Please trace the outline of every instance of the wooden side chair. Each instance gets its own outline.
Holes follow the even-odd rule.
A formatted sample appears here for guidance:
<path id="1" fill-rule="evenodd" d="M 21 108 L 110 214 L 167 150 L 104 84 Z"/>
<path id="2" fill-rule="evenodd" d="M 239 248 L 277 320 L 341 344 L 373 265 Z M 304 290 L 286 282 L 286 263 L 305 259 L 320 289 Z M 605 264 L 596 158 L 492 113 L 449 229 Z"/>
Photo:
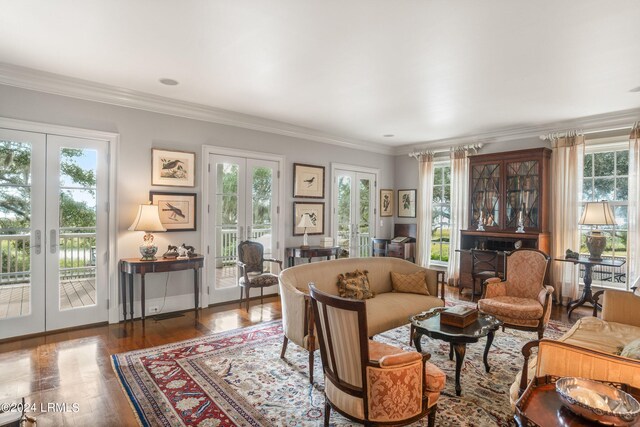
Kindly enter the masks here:
<path id="1" fill-rule="evenodd" d="M 270 258 L 264 258 L 264 248 L 261 243 L 252 241 L 243 241 L 238 246 L 238 258 L 237 265 L 239 269 L 239 276 L 238 283 L 240 287 L 240 305 L 242 305 L 244 291 L 246 302 L 246 310 L 249 311 L 250 288 L 260 288 L 261 294 L 261 304 L 263 304 L 263 292 L 265 287 L 276 286 L 280 283 L 277 274 L 267 273 L 264 270 L 264 263 L 267 262 L 277 263 L 282 271 L 282 261 Z"/>
<path id="2" fill-rule="evenodd" d="M 542 338 L 551 313 L 553 287 L 544 285 L 549 259 L 544 252 L 534 249 L 520 249 L 506 254 L 506 278 L 503 280 L 497 277 L 486 280 L 483 289 L 483 297 L 477 302 L 480 312 L 490 314 L 503 321 L 504 327 L 537 332 L 540 340 Z"/>
<path id="3" fill-rule="evenodd" d="M 310 292 L 325 379 L 325 403 L 324 426 L 329 426 L 331 409 L 354 421 L 368 425 L 385 424 L 406 425 L 428 416 L 428 426 L 434 427 L 439 396 L 445 385 L 446 375 L 438 368 L 427 361 L 431 355 L 409 351 L 368 339 L 367 334 L 366 306 L 363 300 L 346 299 L 323 293 L 310 284 Z"/>
<path id="4" fill-rule="evenodd" d="M 481 295 L 484 281 L 491 278 L 498 277 L 498 266 L 499 256 L 497 251 L 477 249 L 471 249 L 472 267 L 471 273 L 473 282 L 472 295 L 472 301 L 474 301 L 476 295 Z M 478 292 L 476 292 L 476 284 L 479 280 Z"/>

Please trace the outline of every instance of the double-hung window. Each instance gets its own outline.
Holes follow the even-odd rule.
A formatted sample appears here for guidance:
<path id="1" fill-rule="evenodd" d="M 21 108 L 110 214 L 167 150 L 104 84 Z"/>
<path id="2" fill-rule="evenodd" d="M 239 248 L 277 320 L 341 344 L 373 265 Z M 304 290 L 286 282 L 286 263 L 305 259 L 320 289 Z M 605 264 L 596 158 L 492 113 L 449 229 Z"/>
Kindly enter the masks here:
<path id="1" fill-rule="evenodd" d="M 442 162 L 436 162 L 434 165 L 434 180 L 432 206 L 431 245 L 431 254 L 430 258 L 432 264 L 440 264 L 447 265 L 449 258 L 450 226 L 451 210 L 451 166 L 449 160 Z"/>
<path id="2" fill-rule="evenodd" d="M 607 236 L 607 244 L 602 254 L 603 258 L 627 259 L 628 209 L 628 187 L 629 153 L 628 142 L 611 144 L 587 146 L 585 152 L 583 175 L 583 188 L 581 200 L 581 212 L 585 202 L 607 200 L 614 213 L 616 220 L 616 226 L 599 226 Z M 626 266 L 618 268 L 609 268 L 597 266 L 593 270 L 593 284 L 610 287 L 626 288 Z M 580 226 L 581 240 L 580 254 L 588 256 L 589 252 L 586 246 L 586 235 L 591 230 L 591 226 Z"/>

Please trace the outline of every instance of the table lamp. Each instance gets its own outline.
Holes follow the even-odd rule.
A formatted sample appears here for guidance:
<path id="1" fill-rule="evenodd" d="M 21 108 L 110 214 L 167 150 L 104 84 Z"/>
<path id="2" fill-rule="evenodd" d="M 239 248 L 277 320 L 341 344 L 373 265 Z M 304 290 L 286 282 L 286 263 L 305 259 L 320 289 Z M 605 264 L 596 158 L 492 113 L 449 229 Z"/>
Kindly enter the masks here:
<path id="1" fill-rule="evenodd" d="M 603 200 L 599 202 L 587 202 L 585 206 L 581 217 L 579 221 L 579 225 L 591 225 L 596 226 L 586 237 L 586 244 L 590 253 L 589 260 L 596 261 L 602 260 L 601 255 L 606 245 L 606 237 L 601 230 L 597 229 L 598 225 L 616 225 L 615 218 L 608 202 Z"/>
<path id="2" fill-rule="evenodd" d="M 300 247 L 302 249 L 309 249 L 308 240 L 307 228 L 310 227 L 314 227 L 315 225 L 311 219 L 309 214 L 308 213 L 304 213 L 301 217 L 299 222 L 296 227 L 303 228 L 304 228 L 303 243 Z"/>
<path id="3" fill-rule="evenodd" d="M 157 253 L 158 247 L 153 243 L 154 237 L 151 232 L 167 231 L 160 221 L 158 206 L 149 203 L 139 205 L 138 212 L 134 221 L 128 229 L 131 231 L 143 231 L 146 233 L 143 239 L 143 244 L 138 247 L 142 256 L 141 260 L 146 261 L 155 260 L 155 254 Z"/>

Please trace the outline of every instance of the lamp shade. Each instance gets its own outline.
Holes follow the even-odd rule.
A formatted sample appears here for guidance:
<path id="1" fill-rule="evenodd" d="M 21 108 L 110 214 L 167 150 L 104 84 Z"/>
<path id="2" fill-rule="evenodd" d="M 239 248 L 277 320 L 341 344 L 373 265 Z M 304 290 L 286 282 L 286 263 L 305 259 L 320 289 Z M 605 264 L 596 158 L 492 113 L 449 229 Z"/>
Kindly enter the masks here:
<path id="1" fill-rule="evenodd" d="M 309 214 L 308 213 L 304 213 L 301 217 L 299 222 L 297 225 L 298 228 L 303 228 L 314 227 L 315 225 L 312 221 Z"/>
<path id="2" fill-rule="evenodd" d="M 166 229 L 161 223 L 159 215 L 159 209 L 157 205 L 145 204 L 141 204 L 135 219 L 128 229 L 130 231 L 140 231 L 151 232 L 166 231 Z"/>
<path id="3" fill-rule="evenodd" d="M 614 225 L 616 224 L 614 215 L 610 206 L 607 201 L 602 201 L 598 202 L 587 202 L 584 209 L 581 217 L 578 224 L 585 225 Z"/>

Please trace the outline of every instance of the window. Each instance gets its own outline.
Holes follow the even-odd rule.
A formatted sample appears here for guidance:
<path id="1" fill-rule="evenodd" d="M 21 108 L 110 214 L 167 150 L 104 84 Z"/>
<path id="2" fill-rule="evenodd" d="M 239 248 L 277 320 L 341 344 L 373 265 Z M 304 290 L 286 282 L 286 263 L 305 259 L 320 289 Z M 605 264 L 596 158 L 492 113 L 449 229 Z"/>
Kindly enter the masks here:
<path id="1" fill-rule="evenodd" d="M 436 264 L 439 263 L 447 264 L 449 257 L 450 227 L 451 201 L 451 170 L 450 161 L 445 162 L 439 162 L 434 164 L 434 181 L 432 206 L 431 245 L 431 262 Z"/>
<path id="2" fill-rule="evenodd" d="M 616 226 L 608 227 L 600 226 L 608 235 L 607 245 L 603 253 L 603 257 L 627 259 L 628 203 L 628 185 L 629 151 L 624 145 L 603 145 L 592 147 L 587 147 L 584 160 L 582 202 L 607 200 L 613 210 L 616 220 Z M 624 266 L 620 268 L 612 268 L 596 267 L 593 271 L 593 283 L 598 284 L 626 288 L 626 270 Z M 580 226 L 581 238 L 580 253 L 585 255 L 589 254 L 586 244 L 586 236 L 591 228 L 590 226 Z"/>

